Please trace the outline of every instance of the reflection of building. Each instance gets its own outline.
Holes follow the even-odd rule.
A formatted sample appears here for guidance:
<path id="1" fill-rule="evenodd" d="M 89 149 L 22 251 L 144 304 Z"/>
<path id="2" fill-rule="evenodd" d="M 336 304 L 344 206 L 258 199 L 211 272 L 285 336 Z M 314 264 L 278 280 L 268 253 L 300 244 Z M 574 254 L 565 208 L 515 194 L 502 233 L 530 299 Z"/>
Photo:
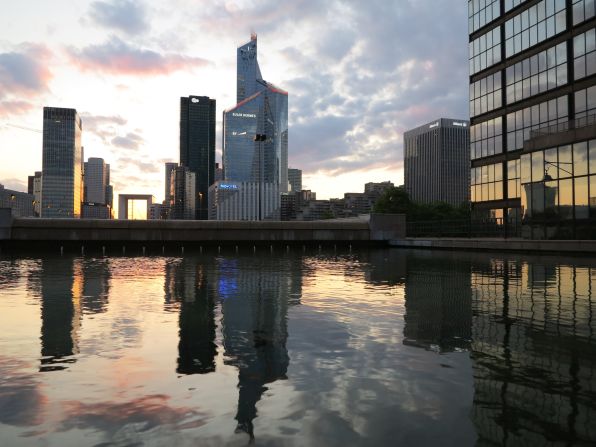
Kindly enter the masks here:
<path id="1" fill-rule="evenodd" d="M 66 364 L 74 362 L 72 356 L 78 352 L 78 332 L 81 316 L 80 301 L 83 290 L 81 265 L 72 259 L 58 258 L 42 259 L 41 278 L 41 317 L 42 321 L 41 330 L 41 362 L 40 371 L 50 371 L 66 369 Z"/>
<path id="2" fill-rule="evenodd" d="M 412 201 L 423 203 L 444 202 L 457 206 L 469 200 L 469 130 L 467 121 L 442 118 L 432 122 L 408 131 L 404 133 L 404 181 L 405 187 Z"/>
<path id="3" fill-rule="evenodd" d="M 287 192 L 288 186 L 288 93 L 262 79 L 257 57 L 257 39 L 254 33 L 249 42 L 239 47 L 237 51 L 237 105 L 224 112 L 223 123 L 224 140 L 223 149 L 223 174 L 226 183 L 234 182 L 239 188 L 249 188 L 257 191 L 257 202 L 263 202 L 270 199 L 262 195 L 276 191 L 275 203 L 271 210 L 261 206 L 257 207 L 257 216 L 252 212 L 234 211 L 233 215 L 218 213 L 219 219 L 232 220 L 246 219 L 253 220 L 278 220 L 280 212 L 280 193 Z M 213 205 L 227 209 L 221 200 L 234 199 L 235 195 L 218 195 Z"/>
<path id="4" fill-rule="evenodd" d="M 405 287 L 405 303 L 406 307 L 404 335 L 404 344 L 422 347 L 443 352 L 470 348 L 472 328 L 472 296 L 470 280 L 470 263 L 446 256 L 432 256 L 429 252 L 428 256 L 416 255 L 408 257 Z"/>
<path id="5" fill-rule="evenodd" d="M 594 398 L 596 391 L 596 363 L 593 353 L 593 336 L 596 326 L 591 310 L 595 305 L 590 283 L 596 272 L 587 267 L 548 264 L 544 262 L 528 264 L 517 261 L 498 260 L 472 273 L 474 317 L 472 351 L 475 391 L 472 418 L 477 428 L 480 444 L 501 445 L 592 444 L 596 439 L 596 402 Z"/>
<path id="6" fill-rule="evenodd" d="M 217 347 L 215 343 L 214 300 L 213 287 L 206 274 L 206 266 L 202 265 L 194 258 L 186 258 L 178 263 L 166 264 L 166 273 L 165 296 L 169 306 L 175 303 L 179 310 L 179 341 L 178 348 L 177 373 L 182 374 L 203 374 L 215 371 L 215 357 L 217 353 Z"/>
<path id="7" fill-rule="evenodd" d="M 207 220 L 207 196 L 209 187 L 214 181 L 215 157 L 215 132 L 216 100 L 203 96 L 180 97 L 180 165 L 189 168 L 194 175 L 195 184 L 194 189 L 196 193 L 195 203 L 192 207 L 196 214 L 192 218 Z"/>
<path id="8" fill-rule="evenodd" d="M 43 135 L 42 192 L 41 217 L 60 218 L 79 218 L 80 216 L 83 189 L 82 182 L 82 168 L 83 170 L 81 139 L 82 127 L 81 120 L 76 110 L 63 108 L 43 107 Z"/>
<path id="9" fill-rule="evenodd" d="M 106 260 L 96 260 L 92 263 L 84 263 L 80 271 L 82 287 L 81 306 L 83 314 L 94 314 L 106 312 L 109 300 L 110 284 L 111 275 L 109 262 Z"/>
<path id="10" fill-rule="evenodd" d="M 236 366 L 239 371 L 239 394 L 238 411 L 236 415 L 238 426 L 237 430 L 246 432 L 253 438 L 253 421 L 257 416 L 256 405 L 266 390 L 266 384 L 285 378 L 289 362 L 286 344 L 288 335 L 287 322 L 288 305 L 299 303 L 301 292 L 301 282 L 295 280 L 302 274 L 300 258 L 293 258 L 281 261 L 292 263 L 287 269 L 280 265 L 280 259 L 260 258 L 219 258 L 217 270 L 217 291 L 222 303 L 224 345 L 227 364 Z"/>
<path id="11" fill-rule="evenodd" d="M 542 182 L 546 160 L 552 163 L 549 173 L 559 193 L 559 202 L 546 217 L 538 210 L 540 222 L 527 218 L 523 222 L 523 236 L 537 238 L 595 238 L 596 225 L 588 220 L 588 182 L 596 187 L 596 170 L 589 171 L 586 143 L 596 137 L 596 69 L 594 49 L 595 10 L 592 1 L 583 0 L 561 1 L 542 0 L 528 1 L 468 1 L 469 31 L 469 59 L 471 191 L 474 212 L 481 216 L 494 215 L 517 227 L 522 213 L 542 202 L 528 195 L 522 184 Z M 569 175 L 555 175 L 562 168 L 569 171 Z M 576 195 L 566 192 L 576 190 Z"/>

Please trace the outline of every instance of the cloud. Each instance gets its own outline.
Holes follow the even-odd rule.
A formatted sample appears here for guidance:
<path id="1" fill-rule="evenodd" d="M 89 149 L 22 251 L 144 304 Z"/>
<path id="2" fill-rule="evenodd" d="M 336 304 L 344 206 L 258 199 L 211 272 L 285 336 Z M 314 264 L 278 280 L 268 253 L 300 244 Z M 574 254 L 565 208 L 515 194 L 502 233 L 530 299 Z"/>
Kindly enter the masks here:
<path id="1" fill-rule="evenodd" d="M 9 178 L 11 179 L 1 180 L 0 183 L 7 189 L 24 192 L 27 192 L 27 185 L 23 180 L 15 178 Z"/>
<path id="2" fill-rule="evenodd" d="M 30 101 L 49 91 L 49 84 L 52 78 L 52 74 L 48 67 L 48 61 L 52 53 L 42 45 L 22 44 L 14 51 L 0 54 L 0 117 L 26 113 L 34 107 Z"/>
<path id="3" fill-rule="evenodd" d="M 113 0 L 111 1 L 96 1 L 91 4 L 90 9 L 89 16 L 95 23 L 108 28 L 119 30 L 131 35 L 141 33 L 145 31 L 149 28 L 145 9 L 141 2 L 129 0 Z"/>
<path id="4" fill-rule="evenodd" d="M 132 150 L 138 150 L 144 142 L 144 138 L 137 133 L 133 132 L 129 132 L 124 136 L 120 136 L 114 137 L 111 141 L 112 145 L 125 149 Z"/>
<path id="5" fill-rule="evenodd" d="M 125 166 L 128 167 L 133 166 L 143 173 L 155 173 L 160 172 L 163 165 L 156 162 L 155 163 L 149 162 L 145 162 L 139 159 L 128 157 L 120 157 L 118 160 L 118 165 L 121 169 Z"/>
<path id="6" fill-rule="evenodd" d="M 105 144 L 117 136 L 120 127 L 125 126 L 128 121 L 124 118 L 118 115 L 104 116 L 106 115 L 94 115 L 87 112 L 81 113 L 81 118 L 85 132 L 89 132 L 94 134 L 100 138 Z"/>
<path id="7" fill-rule="evenodd" d="M 80 50 L 70 48 L 68 52 L 72 63 L 83 71 L 97 71 L 108 74 L 117 75 L 129 75 L 144 76 L 169 74 L 181 70 L 188 70 L 205 66 L 210 63 L 206 60 L 201 58 L 191 57 L 173 53 L 161 54 L 153 50 L 139 48 L 128 44 L 117 37 L 112 36 L 108 41 L 102 44 L 88 46 Z"/>

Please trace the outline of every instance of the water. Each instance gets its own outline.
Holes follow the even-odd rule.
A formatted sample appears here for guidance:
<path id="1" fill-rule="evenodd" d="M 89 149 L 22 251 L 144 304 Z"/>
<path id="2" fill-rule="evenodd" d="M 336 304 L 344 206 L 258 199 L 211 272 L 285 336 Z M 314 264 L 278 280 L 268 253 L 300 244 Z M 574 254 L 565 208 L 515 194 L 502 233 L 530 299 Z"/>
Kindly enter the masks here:
<path id="1" fill-rule="evenodd" d="M 256 252 L 242 249 L 174 257 L 72 257 L 66 256 L 0 257 L 0 446 L 163 445 L 262 445 L 299 446 L 418 445 L 581 445 L 596 443 L 596 261 L 589 259 L 380 249 L 360 252 Z"/>

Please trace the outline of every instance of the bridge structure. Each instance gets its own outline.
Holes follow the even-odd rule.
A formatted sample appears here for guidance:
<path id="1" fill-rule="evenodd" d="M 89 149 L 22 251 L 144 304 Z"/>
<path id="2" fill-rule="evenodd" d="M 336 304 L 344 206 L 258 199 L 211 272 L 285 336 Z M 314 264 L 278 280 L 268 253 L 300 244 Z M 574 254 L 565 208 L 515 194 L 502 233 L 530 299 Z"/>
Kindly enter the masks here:
<path id="1" fill-rule="evenodd" d="M 163 250 L 231 245 L 241 246 L 312 245 L 388 245 L 390 240 L 405 238 L 406 225 L 405 215 L 373 214 L 367 219 L 339 219 L 315 221 L 226 221 L 174 220 L 125 220 L 14 218 L 10 215 L 10 210 L 0 209 L 0 248 L 27 249 L 79 249 L 83 247 L 93 250 L 99 248 L 140 247 Z"/>

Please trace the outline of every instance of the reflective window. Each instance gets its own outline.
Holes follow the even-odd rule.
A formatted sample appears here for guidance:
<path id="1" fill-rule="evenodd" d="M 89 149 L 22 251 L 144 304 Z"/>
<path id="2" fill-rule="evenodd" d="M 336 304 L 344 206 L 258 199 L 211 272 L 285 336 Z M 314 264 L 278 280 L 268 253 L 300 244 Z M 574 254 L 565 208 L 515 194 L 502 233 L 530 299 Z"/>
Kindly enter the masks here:
<path id="1" fill-rule="evenodd" d="M 573 38 L 574 65 L 574 79 L 580 79 L 596 73 L 596 29 L 592 29 Z"/>
<path id="2" fill-rule="evenodd" d="M 568 83 L 567 68 L 567 58 L 566 43 L 564 42 L 548 49 L 519 62 L 507 68 L 506 73 L 506 85 L 507 105 L 515 102 L 560 86 Z"/>
<path id="3" fill-rule="evenodd" d="M 500 4 L 499 0 L 469 0 L 468 3 L 469 29 L 469 34 L 477 30 L 499 17 L 500 13 L 499 8 Z"/>
<path id="4" fill-rule="evenodd" d="M 589 197 L 590 215 L 592 218 L 596 217 L 596 175 L 593 175 L 589 177 Z"/>
<path id="5" fill-rule="evenodd" d="M 589 202 L 588 185 L 588 177 L 579 177 L 574 180 L 574 192 L 575 218 L 580 219 L 589 218 L 589 210 L 588 206 Z"/>
<path id="6" fill-rule="evenodd" d="M 596 114 L 596 86 L 593 86 L 586 89 L 580 90 L 575 92 L 575 115 L 576 119 L 583 118 Z"/>
<path id="7" fill-rule="evenodd" d="M 523 3 L 528 0 L 505 0 L 505 10 L 506 12 Z"/>
<path id="8" fill-rule="evenodd" d="M 494 200 L 499 200 L 503 199 L 503 163 L 498 163 L 474 168 L 471 169 L 471 197 L 473 202 L 487 201 Z"/>
<path id="9" fill-rule="evenodd" d="M 573 0 L 573 25 L 576 25 L 594 16 L 596 11 L 595 10 L 595 0 Z"/>
<path id="10" fill-rule="evenodd" d="M 496 27 L 469 43 L 469 54 L 470 74 L 473 74 L 493 65 L 501 60 L 501 47 L 500 28 Z"/>
<path id="11" fill-rule="evenodd" d="M 505 23 L 505 35 L 506 57 L 509 57 L 533 46 L 565 30 L 566 28 L 566 21 L 565 0 L 542 0 L 542 1 L 523 11 Z"/>
<path id="12" fill-rule="evenodd" d="M 507 114 L 507 151 L 522 149 L 524 140 L 529 139 L 531 130 L 534 130 L 552 125 L 564 123 L 568 121 L 568 100 L 566 95 L 517 111 Z"/>
<path id="13" fill-rule="evenodd" d="M 498 117 L 475 125 L 470 127 L 471 158 L 474 159 L 501 153 L 502 151 L 502 117 Z"/>
<path id="14" fill-rule="evenodd" d="M 596 174 L 596 140 L 591 140 L 589 143 L 589 173 L 592 174 Z"/>
<path id="15" fill-rule="evenodd" d="M 588 174 L 588 146 L 587 142 L 581 142 L 573 145 L 573 172 L 574 176 L 579 176 Z"/>
<path id="16" fill-rule="evenodd" d="M 497 72 L 470 84 L 470 116 L 475 116 L 501 107 L 502 103 L 501 72 Z"/>
<path id="17" fill-rule="evenodd" d="M 507 175 L 508 179 L 507 198 L 520 198 L 520 160 L 518 159 L 516 160 L 511 160 L 507 162 Z"/>

